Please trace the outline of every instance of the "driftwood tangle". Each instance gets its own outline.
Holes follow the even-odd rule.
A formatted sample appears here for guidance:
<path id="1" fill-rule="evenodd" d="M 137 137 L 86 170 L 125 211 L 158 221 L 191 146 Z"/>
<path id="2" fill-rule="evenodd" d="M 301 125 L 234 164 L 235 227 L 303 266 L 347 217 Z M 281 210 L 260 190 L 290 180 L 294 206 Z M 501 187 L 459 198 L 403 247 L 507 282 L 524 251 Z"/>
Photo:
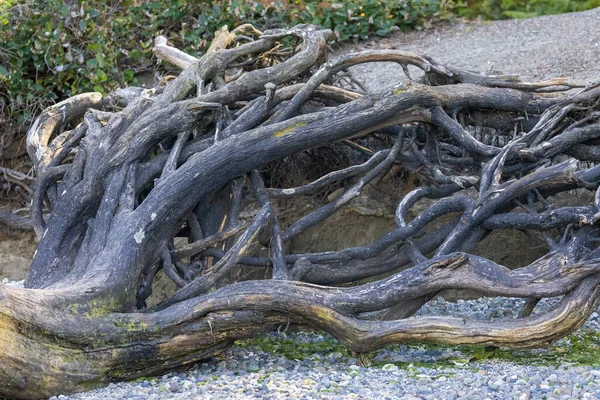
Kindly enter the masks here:
<path id="1" fill-rule="evenodd" d="M 292 323 L 328 331 L 350 349 L 360 354 L 394 342 L 423 341 L 449 344 L 464 343 L 522 348 L 544 346 L 578 329 L 596 308 L 600 297 L 599 194 L 589 203 L 555 208 L 546 199 L 575 188 L 596 192 L 600 179 L 600 166 L 588 166 L 600 160 L 600 84 L 576 89 L 564 79 L 527 84 L 512 77 L 482 75 L 441 65 L 425 57 L 396 50 L 368 51 L 326 61 L 326 42 L 332 32 L 307 25 L 261 33 L 250 26 L 221 30 L 207 53 L 198 60 L 169 46 L 164 38 L 156 39 L 155 55 L 184 69 L 178 77 L 155 89 L 125 88 L 106 95 L 83 93 L 46 109 L 28 132 L 28 150 L 37 174 L 30 219 L 40 240 L 24 289 L 0 286 L 0 395 L 32 399 L 85 390 L 110 382 L 155 374 L 217 354 L 237 339 L 258 335 Z M 421 171 L 425 184 L 397 199 L 397 228 L 368 246 L 321 253 L 290 254 L 285 243 L 338 211 L 395 166 Z M 267 188 L 259 171 L 268 163 L 334 142 L 363 151 L 364 161 L 297 188 Z M 443 289 L 473 289 L 485 295 L 531 299 L 519 319 L 490 322 L 443 316 L 408 318 Z M 490 231 L 516 228 L 544 241 L 550 249 L 546 256 L 515 271 L 469 253 Z M 334 86 L 350 65 L 376 61 L 391 61 L 420 68 L 425 74 L 420 83 L 409 79 L 378 94 Z M 277 199 L 309 194 L 343 180 L 348 183 L 346 193 L 298 220 L 283 224 L 278 217 Z M 155 275 L 162 269 L 180 288 L 160 305 L 145 307 Z M 531 317 L 530 312 L 538 298 L 564 296 L 555 310 Z M 241 269 L 263 269 L 270 279 L 235 282 Z M 367 137 L 378 137 L 390 147 L 372 151 L 356 144 Z M 408 210 L 422 199 L 435 199 L 411 221 Z M 430 233 L 423 233 L 426 225 L 445 216 L 449 223 Z M 268 250 L 268 257 L 246 251 L 261 242 Z M 503 140 L 481 141 L 482 129 Z M 251 221 L 239 217 L 242 210 L 255 210 Z M 174 237 L 187 237 L 185 246 Z"/>

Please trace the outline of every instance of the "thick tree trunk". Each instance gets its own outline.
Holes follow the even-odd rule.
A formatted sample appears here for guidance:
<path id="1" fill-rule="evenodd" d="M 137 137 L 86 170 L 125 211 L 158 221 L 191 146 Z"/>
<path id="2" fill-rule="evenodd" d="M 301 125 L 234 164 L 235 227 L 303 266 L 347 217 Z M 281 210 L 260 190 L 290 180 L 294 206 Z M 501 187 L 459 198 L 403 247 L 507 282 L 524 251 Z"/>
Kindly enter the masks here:
<path id="1" fill-rule="evenodd" d="M 155 374 L 214 355 L 239 338 L 255 336 L 293 322 L 329 332 L 360 354 L 391 343 L 417 340 L 451 344 L 465 343 L 512 347 L 544 346 L 578 329 L 598 305 L 600 288 L 598 237 L 600 195 L 592 202 L 553 209 L 545 199 L 570 189 L 596 190 L 600 181 L 600 167 L 585 168 L 572 157 L 593 161 L 600 159 L 594 146 L 600 135 L 600 87 L 595 84 L 572 94 L 565 79 L 530 84 L 453 69 L 417 55 L 398 51 L 373 51 L 347 55 L 325 63 L 326 40 L 332 32 L 309 26 L 260 33 L 250 26 L 221 31 L 207 53 L 199 60 L 169 47 L 164 37 L 156 40 L 155 54 L 185 70 L 165 87 L 148 90 L 134 88 L 120 89 L 104 97 L 97 93 L 81 94 L 45 110 L 28 133 L 28 150 L 38 176 L 33 198 L 31 225 L 41 239 L 24 289 L 0 286 L 0 395 L 31 399 L 79 391 L 110 382 Z M 352 202 L 367 185 L 375 185 L 396 166 L 421 173 L 427 183 L 398 199 L 396 215 L 397 228 L 370 245 L 322 253 L 295 254 L 287 251 L 286 243 Z M 447 316 L 409 318 L 428 300 L 444 289 L 473 289 L 485 295 L 534 299 L 563 296 L 560 306 L 545 314 L 530 316 L 535 299 L 520 319 L 496 322 L 473 321 Z M 266 187 L 259 172 L 273 162 L 336 142 L 348 144 L 340 149 L 369 160 L 329 173 L 299 188 Z M 491 231 L 510 228 L 522 229 L 547 241 L 550 253 L 526 267 L 513 270 L 468 253 Z M 409 79 L 380 93 L 362 93 L 336 86 L 337 74 L 360 62 L 389 61 L 420 67 L 425 73 L 422 84 Z M 295 221 L 283 221 L 278 214 L 279 200 L 314 193 L 345 180 L 346 193 Z M 153 307 L 145 307 L 157 271 L 161 269 L 180 287 L 167 300 Z M 505 146 L 484 143 L 468 132 L 484 129 L 509 137 Z M 271 270 L 273 279 L 235 282 L 246 268 Z M 355 141 L 370 136 L 394 145 L 378 152 Z M 407 211 L 423 198 L 437 200 L 409 222 Z M 432 232 L 427 227 L 448 213 L 456 218 Z M 259 242 L 270 252 L 267 258 L 248 251 Z M 254 216 L 248 222 L 239 217 L 244 210 Z M 469 186 L 478 190 L 475 196 L 462 193 Z M 183 246 L 174 237 L 189 238 Z"/>

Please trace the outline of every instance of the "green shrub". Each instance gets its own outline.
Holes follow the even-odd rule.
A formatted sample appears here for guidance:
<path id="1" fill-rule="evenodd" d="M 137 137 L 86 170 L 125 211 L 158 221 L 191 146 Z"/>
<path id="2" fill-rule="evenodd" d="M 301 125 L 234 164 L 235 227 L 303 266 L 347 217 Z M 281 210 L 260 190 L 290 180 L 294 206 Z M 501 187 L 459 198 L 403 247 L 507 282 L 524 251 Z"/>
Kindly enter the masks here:
<path id="1" fill-rule="evenodd" d="M 370 35 L 386 36 L 391 30 L 419 28 L 430 21 L 450 17 L 452 13 L 452 1 L 414 0 L 352 0 L 347 2 L 328 0 L 315 1 L 281 0 L 272 1 L 212 0 L 201 2 L 190 0 L 151 1 L 147 0 L 76 1 L 42 0 L 5 0 L 0 6 L 0 112 L 20 125 L 26 125 L 47 106 L 74 94 L 89 91 L 107 92 L 117 87 L 137 84 L 135 75 L 151 69 L 153 64 L 151 50 L 153 38 L 159 34 L 167 35 L 174 45 L 195 56 L 200 56 L 209 44 L 214 32 L 223 25 L 234 26 L 249 22 L 262 29 L 306 23 L 318 24 L 333 29 L 338 40 L 365 39 Z"/>
<path id="2" fill-rule="evenodd" d="M 9 119 L 16 125 L 25 126 L 47 106 L 74 94 L 89 91 L 107 92 L 117 87 L 137 84 L 136 75 L 155 68 L 151 50 L 153 38 L 159 34 L 166 35 L 174 45 L 195 56 L 200 56 L 209 44 L 214 32 L 223 25 L 234 26 L 249 22 L 262 29 L 306 23 L 318 24 L 333 30 L 337 39 L 342 41 L 364 39 L 372 35 L 384 36 L 393 30 L 419 29 L 433 21 L 449 19 L 456 15 L 469 18 L 502 19 L 584 10 L 600 5 L 600 0 L 350 0 L 211 0 L 205 1 L 183 0 L 91 0 L 87 1 L 65 0 L 0 0 L 0 120 Z"/>
<path id="3" fill-rule="evenodd" d="M 536 16 L 558 14 L 570 12 L 583 11 L 600 6 L 600 0 L 466 0 L 461 7 L 455 7 L 459 16 L 471 19 L 479 18 L 491 20 L 522 18 L 527 18 Z"/>

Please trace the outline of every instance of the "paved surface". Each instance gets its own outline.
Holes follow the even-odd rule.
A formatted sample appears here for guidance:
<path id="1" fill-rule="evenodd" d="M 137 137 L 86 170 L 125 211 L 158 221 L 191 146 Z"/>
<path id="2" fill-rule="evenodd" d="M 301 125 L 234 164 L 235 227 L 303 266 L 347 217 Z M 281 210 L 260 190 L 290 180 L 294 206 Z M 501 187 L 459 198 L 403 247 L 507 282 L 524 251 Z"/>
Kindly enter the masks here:
<path id="1" fill-rule="evenodd" d="M 449 65 L 477 71 L 486 71 L 492 68 L 507 74 L 517 74 L 524 80 L 538 80 L 559 77 L 572 77 L 574 82 L 583 83 L 600 80 L 600 7 L 586 12 L 540 17 L 523 20 L 512 20 L 489 22 L 471 22 L 445 26 L 429 31 L 402 33 L 396 33 L 392 37 L 375 41 L 343 46 L 343 51 L 383 48 L 392 48 L 427 55 L 439 62 Z M 358 77 L 371 89 L 380 89 L 398 83 L 404 76 L 400 67 L 392 63 L 377 63 L 357 66 L 354 70 Z"/>

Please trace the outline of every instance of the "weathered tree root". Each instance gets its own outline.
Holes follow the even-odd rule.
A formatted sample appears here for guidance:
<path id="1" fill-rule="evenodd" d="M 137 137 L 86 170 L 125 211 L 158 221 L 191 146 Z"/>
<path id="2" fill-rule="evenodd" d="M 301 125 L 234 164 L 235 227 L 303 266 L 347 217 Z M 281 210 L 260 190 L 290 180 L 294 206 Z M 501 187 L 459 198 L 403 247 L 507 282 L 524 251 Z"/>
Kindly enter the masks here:
<path id="1" fill-rule="evenodd" d="M 598 190 L 600 167 L 583 168 L 584 162 L 600 160 L 596 145 L 600 135 L 600 85 L 592 85 L 572 94 L 566 79 L 527 84 L 510 77 L 480 75 L 441 65 L 425 57 L 399 51 L 369 51 L 326 61 L 326 41 L 332 32 L 311 26 L 263 32 L 246 25 L 231 32 L 222 29 L 208 52 L 199 60 L 169 47 L 164 37 L 156 40 L 155 53 L 185 70 L 167 85 L 151 90 L 124 88 L 103 97 L 96 93 L 78 95 L 46 110 L 28 132 L 28 150 L 38 176 L 33 195 L 32 224 L 40 240 L 24 290 L 0 285 L 0 395 L 33 399 L 84 390 L 114 380 L 131 379 L 161 372 L 214 355 L 239 338 L 255 336 L 293 322 L 329 332 L 359 354 L 392 343 L 408 341 L 523 347 L 544 346 L 578 329 L 598 306 L 600 275 L 599 229 L 600 193 L 588 203 L 553 208 L 546 199 L 569 189 Z M 320 253 L 297 254 L 288 252 L 285 244 L 354 201 L 367 185 L 376 185 L 395 166 L 422 173 L 425 184 L 397 199 L 396 229 L 367 246 Z M 363 161 L 295 188 L 267 188 L 258 171 L 270 162 L 340 140 Z M 489 296 L 525 297 L 528 303 L 518 319 L 490 322 L 443 316 L 406 318 L 444 289 L 470 289 Z M 520 228 L 548 243 L 549 253 L 526 267 L 513 270 L 468 253 L 493 230 Z M 422 84 L 409 79 L 380 93 L 363 93 L 331 85 L 353 64 L 385 60 L 419 67 L 425 74 Z M 277 200 L 314 193 L 345 180 L 349 186 L 345 193 L 296 221 L 281 221 Z M 161 304 L 146 308 L 153 280 L 161 268 L 180 288 Z M 564 296 L 553 311 L 531 316 L 538 298 Z M 274 279 L 238 282 L 246 268 L 264 268 Z M 352 141 L 360 137 L 375 137 L 394 146 L 373 150 Z M 416 218 L 408 219 L 409 211 L 421 199 L 435 199 Z M 449 213 L 455 218 L 433 231 L 427 227 Z M 268 257 L 249 251 L 254 245 L 268 248 Z M 507 139 L 482 141 L 484 131 Z M 240 216 L 255 210 L 250 222 Z M 174 237 L 188 238 L 183 246 Z"/>

